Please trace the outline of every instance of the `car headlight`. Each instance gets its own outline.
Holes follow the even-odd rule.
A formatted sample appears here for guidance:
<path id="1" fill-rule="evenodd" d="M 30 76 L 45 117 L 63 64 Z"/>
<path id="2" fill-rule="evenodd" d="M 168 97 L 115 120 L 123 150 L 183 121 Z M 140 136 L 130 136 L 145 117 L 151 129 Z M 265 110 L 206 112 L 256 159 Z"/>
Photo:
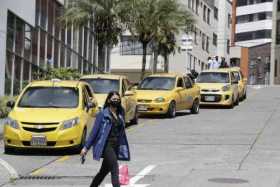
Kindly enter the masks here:
<path id="1" fill-rule="evenodd" d="M 224 86 L 222 87 L 222 91 L 225 91 L 223 92 L 228 91 L 231 89 L 231 86 L 229 85 Z"/>
<path id="2" fill-rule="evenodd" d="M 155 99 L 155 102 L 164 102 L 165 100 L 165 98 L 161 97 L 159 97 Z"/>
<path id="3" fill-rule="evenodd" d="M 19 129 L 19 126 L 16 120 L 13 119 L 8 117 L 5 123 L 6 125 L 15 129 Z"/>
<path id="4" fill-rule="evenodd" d="M 63 122 L 61 128 L 60 129 L 62 130 L 74 127 L 75 126 L 80 123 L 80 120 L 77 116 L 76 118 L 69 120 Z"/>

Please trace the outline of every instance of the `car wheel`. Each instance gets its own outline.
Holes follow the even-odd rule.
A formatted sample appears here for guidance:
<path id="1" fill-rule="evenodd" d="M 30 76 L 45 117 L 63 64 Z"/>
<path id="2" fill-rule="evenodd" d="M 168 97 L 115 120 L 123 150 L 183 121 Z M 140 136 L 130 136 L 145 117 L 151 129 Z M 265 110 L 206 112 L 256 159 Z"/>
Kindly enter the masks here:
<path id="1" fill-rule="evenodd" d="M 238 94 L 235 104 L 237 107 L 239 104 L 240 98 L 239 100 L 239 96 Z"/>
<path id="2" fill-rule="evenodd" d="M 246 91 L 243 97 L 243 100 L 247 99 L 247 93 Z"/>
<path id="3" fill-rule="evenodd" d="M 168 110 L 167 115 L 169 118 L 174 118 L 176 115 L 176 103 L 173 101 L 172 101 L 169 106 Z"/>
<path id="4" fill-rule="evenodd" d="M 234 104 L 234 99 L 232 95 L 232 100 L 230 105 L 229 106 L 230 109 L 233 109 L 235 105 Z"/>
<path id="5" fill-rule="evenodd" d="M 198 114 L 199 112 L 200 106 L 199 105 L 199 101 L 197 98 L 193 103 L 193 105 L 191 109 L 191 113 L 194 114 Z"/>
<path id="6" fill-rule="evenodd" d="M 136 107 L 134 117 L 131 121 L 130 123 L 133 125 L 139 124 L 138 123 L 138 109 L 136 105 Z"/>
<path id="7" fill-rule="evenodd" d="M 13 154 L 15 152 L 14 148 L 13 148 L 6 146 L 4 148 L 4 153 L 7 154 Z"/>

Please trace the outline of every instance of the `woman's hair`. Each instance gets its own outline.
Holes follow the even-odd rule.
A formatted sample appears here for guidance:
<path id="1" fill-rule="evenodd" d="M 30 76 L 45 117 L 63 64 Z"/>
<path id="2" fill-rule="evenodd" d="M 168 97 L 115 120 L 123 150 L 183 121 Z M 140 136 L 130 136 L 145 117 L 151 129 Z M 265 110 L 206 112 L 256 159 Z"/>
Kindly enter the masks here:
<path id="1" fill-rule="evenodd" d="M 110 91 L 107 96 L 107 97 L 105 101 L 105 105 L 104 103 L 103 109 L 104 109 L 110 106 L 110 99 L 111 99 L 113 95 L 118 95 L 120 99 L 120 103 L 121 102 L 121 98 L 119 93 L 116 91 Z M 123 113 L 123 109 L 121 105 L 117 108 L 117 113 L 119 114 Z"/>

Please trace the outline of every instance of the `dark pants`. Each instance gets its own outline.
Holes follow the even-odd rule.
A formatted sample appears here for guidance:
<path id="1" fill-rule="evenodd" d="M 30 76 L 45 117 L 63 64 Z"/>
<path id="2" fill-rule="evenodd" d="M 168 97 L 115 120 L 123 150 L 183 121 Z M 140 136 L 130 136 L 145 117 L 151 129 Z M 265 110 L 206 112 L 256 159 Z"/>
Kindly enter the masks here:
<path id="1" fill-rule="evenodd" d="M 103 154 L 103 160 L 102 165 L 99 171 L 93 180 L 90 186 L 91 187 L 98 187 L 102 182 L 108 173 L 111 172 L 111 178 L 113 187 L 120 187 L 119 180 L 119 171 L 117 158 L 115 149 L 109 144 L 108 143 L 105 147 Z"/>

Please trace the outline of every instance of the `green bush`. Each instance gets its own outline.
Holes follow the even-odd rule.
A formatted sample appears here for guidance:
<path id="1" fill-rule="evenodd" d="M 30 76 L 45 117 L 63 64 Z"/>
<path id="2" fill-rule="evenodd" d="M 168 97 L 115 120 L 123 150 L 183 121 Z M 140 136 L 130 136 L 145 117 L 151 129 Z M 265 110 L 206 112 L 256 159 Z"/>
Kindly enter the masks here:
<path id="1" fill-rule="evenodd" d="M 78 80 L 80 77 L 81 76 L 78 70 L 69 68 L 48 68 L 44 71 L 39 71 L 33 74 L 33 77 L 37 80 L 49 80 L 57 78 L 57 79 L 66 80 Z"/>
<path id="2" fill-rule="evenodd" d="M 10 111 L 10 110 L 11 109 L 6 106 L 7 102 L 11 100 L 15 100 L 15 97 L 3 96 L 5 97 L 0 97 L 0 118 L 4 118 L 7 117 Z"/>

